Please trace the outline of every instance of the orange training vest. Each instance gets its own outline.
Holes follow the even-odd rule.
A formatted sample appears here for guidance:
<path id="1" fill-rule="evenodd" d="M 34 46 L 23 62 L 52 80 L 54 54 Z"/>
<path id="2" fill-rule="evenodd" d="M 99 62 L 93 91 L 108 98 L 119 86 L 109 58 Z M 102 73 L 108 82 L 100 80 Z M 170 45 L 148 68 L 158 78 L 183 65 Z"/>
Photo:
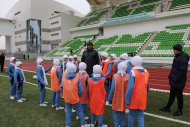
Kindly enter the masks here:
<path id="1" fill-rule="evenodd" d="M 84 75 L 79 74 L 79 77 L 82 83 L 83 87 L 83 92 L 80 98 L 80 103 L 83 104 L 87 104 L 88 102 L 87 88 L 86 79 L 87 81 L 88 74 L 84 74 Z"/>
<path id="2" fill-rule="evenodd" d="M 107 73 L 109 64 L 112 62 L 109 61 L 107 62 L 103 62 L 101 63 L 102 69 L 102 73 L 103 75 Z"/>
<path id="3" fill-rule="evenodd" d="M 122 76 L 118 75 L 120 74 L 116 74 L 112 77 L 114 77 L 115 85 L 115 89 L 112 102 L 112 109 L 118 111 L 122 112 L 125 111 L 125 96 L 128 84 L 129 75 L 128 77 L 128 75 Z"/>
<path id="4" fill-rule="evenodd" d="M 66 79 L 64 76 L 62 81 L 63 85 L 62 83 L 63 87 L 63 95 L 66 103 L 73 104 L 75 104 L 79 102 L 78 87 L 78 77 L 79 79 L 78 73 L 74 79 Z"/>
<path id="5" fill-rule="evenodd" d="M 104 85 L 105 87 L 105 79 L 103 78 L 99 81 L 94 81 L 91 79 L 90 78 L 88 82 L 89 86 L 89 94 L 90 106 L 90 110 L 92 114 L 97 115 L 102 115 L 104 113 L 105 101 L 105 97 L 106 93 L 105 89 Z"/>
<path id="6" fill-rule="evenodd" d="M 52 91 L 57 92 L 60 90 L 60 82 L 57 76 L 56 70 L 58 69 L 53 67 L 51 70 L 50 76 L 51 80 L 51 87 Z"/>
<path id="7" fill-rule="evenodd" d="M 129 109 L 133 109 L 144 110 L 146 109 L 147 98 L 147 94 L 148 90 L 147 92 L 148 87 L 149 73 L 147 72 L 143 72 L 145 73 L 140 72 L 137 70 L 133 69 L 134 74 L 135 72 L 135 77 L 134 86 L 131 99 L 130 105 L 128 107 Z"/>

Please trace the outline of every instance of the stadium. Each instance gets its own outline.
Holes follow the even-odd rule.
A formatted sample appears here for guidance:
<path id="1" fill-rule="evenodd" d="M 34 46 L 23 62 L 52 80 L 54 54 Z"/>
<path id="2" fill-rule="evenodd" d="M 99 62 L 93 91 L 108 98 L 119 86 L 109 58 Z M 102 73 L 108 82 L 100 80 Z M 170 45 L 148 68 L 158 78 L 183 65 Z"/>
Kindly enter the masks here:
<path id="1" fill-rule="evenodd" d="M 91 11 L 85 16 L 75 9 L 63 4 L 57 2 L 53 0 L 19 0 L 9 11 L 5 18 L 0 18 L 0 35 L 5 37 L 5 49 L 0 49 L 0 53 L 5 53 L 6 58 L 4 72 L 0 73 L 0 84 L 1 88 L 0 93 L 0 109 L 1 113 L 0 118 L 0 126 L 3 127 L 39 127 L 52 127 L 65 126 L 65 111 L 54 111 L 49 105 L 44 108 L 39 107 L 39 91 L 36 79 L 33 78 L 36 73 L 36 59 L 40 57 L 44 59 L 44 67 L 47 68 L 53 65 L 52 60 L 57 59 L 63 60 L 64 55 L 77 55 L 80 60 L 87 46 L 87 42 L 92 42 L 94 49 L 100 54 L 106 52 L 109 54 L 116 54 L 119 61 L 119 56 L 126 52 L 129 56 L 129 59 L 136 55 L 141 56 L 143 60 L 143 66 L 147 69 L 150 74 L 150 92 L 148 96 L 147 105 L 145 112 L 145 127 L 190 127 L 190 70 L 187 71 L 187 79 L 185 87 L 183 91 L 184 99 L 184 106 L 183 115 L 178 117 L 171 114 L 177 109 L 177 98 L 175 101 L 170 113 L 160 112 L 159 109 L 167 103 L 170 90 L 168 76 L 171 70 L 174 57 L 173 47 L 176 43 L 182 45 L 183 51 L 190 56 L 190 0 L 86 0 L 90 6 Z M 23 64 L 22 66 L 25 76 L 24 89 L 23 96 L 27 98 L 27 101 L 21 104 L 9 99 L 8 93 L 10 88 L 8 76 L 5 71 L 8 66 L 11 57 L 21 60 Z M 106 106 L 104 114 L 104 122 L 109 127 L 113 127 L 112 110 L 110 106 Z M 46 101 L 51 102 L 52 96 L 50 83 L 46 87 Z M 72 116 L 72 127 L 80 127 L 80 122 L 75 119 L 75 113 Z M 50 72 L 47 75 L 48 82 L 50 82 Z M 60 105 L 64 106 L 64 102 L 62 98 Z M 135 126 L 138 125 L 136 119 Z M 187 67 L 190 68 L 190 62 Z M 128 120 L 126 117 L 126 124 Z"/>

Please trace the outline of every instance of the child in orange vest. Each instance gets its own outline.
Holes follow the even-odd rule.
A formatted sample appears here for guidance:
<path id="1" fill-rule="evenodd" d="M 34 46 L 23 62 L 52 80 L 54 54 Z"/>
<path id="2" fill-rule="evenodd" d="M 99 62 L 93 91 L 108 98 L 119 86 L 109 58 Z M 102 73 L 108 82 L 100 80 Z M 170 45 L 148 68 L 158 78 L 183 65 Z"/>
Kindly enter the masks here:
<path id="1" fill-rule="evenodd" d="M 101 55 L 102 60 L 101 64 L 102 70 L 102 74 L 106 79 L 108 82 L 106 85 L 106 105 L 109 105 L 108 98 L 109 93 L 111 88 L 110 82 L 111 78 L 110 76 L 112 72 L 112 63 L 108 58 L 108 53 L 107 52 L 103 52 Z"/>
<path id="2" fill-rule="evenodd" d="M 149 74 L 146 69 L 145 70 L 142 66 L 142 59 L 140 56 L 136 56 L 132 58 L 132 63 L 134 67 L 133 68 L 129 75 L 129 79 L 128 86 L 126 94 L 126 104 L 129 109 L 128 122 L 128 127 L 134 127 L 134 122 L 135 116 L 137 113 L 138 119 L 138 127 L 144 127 L 144 111 L 146 108 L 147 99 L 148 93 L 148 86 Z"/>
<path id="3" fill-rule="evenodd" d="M 56 107 L 56 110 L 61 110 L 65 108 L 61 107 L 60 106 L 60 87 L 62 78 L 62 74 L 60 66 L 60 60 L 56 59 L 53 61 L 53 65 L 55 66 L 52 67 L 50 76 L 51 80 L 51 88 L 53 92 L 52 95 L 52 108 Z"/>
<path id="4" fill-rule="evenodd" d="M 79 65 L 79 77 L 82 83 L 83 88 L 83 92 L 80 98 L 80 102 L 83 110 L 84 116 L 86 114 L 87 106 L 87 105 L 89 101 L 87 93 L 87 81 L 89 77 L 89 76 L 86 71 L 87 65 L 83 62 L 82 61 Z M 86 115 L 85 119 L 89 119 Z"/>
<path id="5" fill-rule="evenodd" d="M 120 62 L 118 66 L 118 72 L 115 74 L 114 75 L 112 79 L 111 89 L 108 100 L 111 105 L 112 102 L 112 114 L 114 122 L 114 127 L 125 127 L 126 116 L 125 115 L 125 107 L 126 109 L 125 102 L 125 97 L 128 81 L 128 74 L 126 74 L 127 67 L 125 62 Z"/>
<path id="6" fill-rule="evenodd" d="M 88 80 L 88 88 L 89 96 L 90 106 L 91 118 L 91 122 L 90 126 L 93 127 L 95 126 L 95 120 L 97 115 L 98 117 L 98 127 L 107 127 L 107 125 L 104 125 L 103 122 L 103 118 L 105 103 L 106 95 L 105 86 L 106 82 L 105 78 L 103 78 L 101 77 L 102 69 L 100 65 L 95 65 L 93 68 L 93 77 Z"/>
<path id="7" fill-rule="evenodd" d="M 86 126 L 86 122 L 85 121 L 83 111 L 81 107 L 80 101 L 80 97 L 82 94 L 83 89 L 82 88 L 82 83 L 80 79 L 78 74 L 76 74 L 77 66 L 71 63 L 67 65 L 67 74 L 62 76 L 62 86 L 61 90 L 63 87 L 63 94 L 65 102 L 66 114 L 66 127 L 70 127 L 71 125 L 71 118 L 72 106 L 74 106 L 78 115 L 79 115 L 81 127 L 85 127 Z"/>

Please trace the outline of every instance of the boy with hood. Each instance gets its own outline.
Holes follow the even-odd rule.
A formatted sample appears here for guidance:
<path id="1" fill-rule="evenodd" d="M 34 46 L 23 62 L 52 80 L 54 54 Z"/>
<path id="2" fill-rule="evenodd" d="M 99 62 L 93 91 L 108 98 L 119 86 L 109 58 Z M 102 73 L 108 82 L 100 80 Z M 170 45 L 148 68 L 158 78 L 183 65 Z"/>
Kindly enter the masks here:
<path id="1" fill-rule="evenodd" d="M 11 57 L 10 60 L 10 62 L 6 70 L 7 75 L 8 74 L 11 87 L 10 88 L 10 99 L 13 100 L 15 99 L 16 91 L 16 86 L 14 82 L 14 74 L 15 68 L 16 58 L 15 57 Z"/>
<path id="2" fill-rule="evenodd" d="M 135 116 L 137 113 L 138 119 L 138 127 L 144 127 L 144 111 L 146 108 L 147 99 L 148 95 L 148 86 L 149 74 L 147 70 L 142 67 L 142 59 L 140 56 L 136 56 L 132 58 L 132 63 L 134 67 L 133 68 L 129 75 L 129 80 L 126 95 L 126 99 L 125 97 L 126 104 L 129 110 L 128 119 L 128 127 L 134 127 L 134 122 Z"/>
<path id="3" fill-rule="evenodd" d="M 61 65 L 62 73 L 66 71 L 66 66 L 68 62 L 68 57 L 69 56 L 65 55 L 63 57 L 63 63 Z"/>
<path id="4" fill-rule="evenodd" d="M 108 98 L 109 93 L 111 88 L 111 83 L 110 85 L 111 80 L 110 82 L 111 78 L 110 75 L 112 72 L 112 66 L 111 62 L 108 58 L 108 53 L 107 52 L 103 52 L 101 55 L 102 60 L 101 64 L 102 70 L 102 74 L 106 79 L 108 82 L 106 85 L 106 105 L 109 105 Z"/>
<path id="5" fill-rule="evenodd" d="M 120 58 L 121 62 L 125 62 L 127 67 L 127 69 L 126 73 L 129 74 L 132 69 L 133 66 L 132 65 L 130 61 L 128 61 L 129 58 L 127 53 L 124 53 L 120 55 Z M 119 62 L 118 63 L 119 65 Z M 118 68 L 118 67 L 117 66 L 117 68 Z"/>
<path id="6" fill-rule="evenodd" d="M 67 71 L 68 73 L 64 76 L 62 78 L 62 82 L 61 91 L 63 88 L 63 94 L 65 102 L 66 114 L 66 127 L 70 127 L 71 125 L 71 118 L 72 106 L 74 106 L 78 115 L 80 119 L 80 121 L 81 127 L 85 127 L 86 125 L 86 123 L 84 117 L 83 111 L 81 107 L 80 100 L 80 96 L 81 96 L 83 91 L 82 87 L 82 83 L 80 79 L 78 74 L 76 74 L 77 66 L 71 63 L 67 65 Z"/>
<path id="7" fill-rule="evenodd" d="M 125 123 L 126 119 L 125 112 L 126 107 L 125 104 L 125 96 L 128 82 L 128 78 L 129 78 L 128 74 L 126 74 L 126 70 L 127 70 L 125 62 L 120 62 L 118 66 L 118 72 L 115 74 L 114 75 L 112 79 L 111 89 L 108 100 L 109 100 L 110 105 L 112 102 L 112 114 L 114 122 L 114 127 L 125 127 Z"/>
<path id="8" fill-rule="evenodd" d="M 14 82 L 16 86 L 16 90 L 17 102 L 20 103 L 24 103 L 22 102 L 27 99 L 23 98 L 22 99 L 23 87 L 23 83 L 25 82 L 25 78 L 22 68 L 22 62 L 18 61 L 15 65 L 16 65 L 15 69 L 14 78 Z"/>
<path id="9" fill-rule="evenodd" d="M 43 66 L 42 67 L 43 60 L 42 58 L 38 58 L 36 62 L 37 63 L 36 72 L 38 85 L 40 89 L 40 106 L 42 107 L 46 107 L 48 103 L 48 102 L 45 101 L 45 86 L 49 84 L 48 83 L 47 79 L 46 74 L 51 68 L 50 68 L 46 70 L 45 70 Z"/>
<path id="10" fill-rule="evenodd" d="M 98 127 L 107 127 L 107 125 L 104 125 L 103 122 L 103 117 L 105 105 L 106 95 L 105 87 L 106 83 L 105 77 L 104 79 L 101 75 L 102 71 L 102 67 L 99 65 L 95 65 L 93 68 L 93 77 L 88 80 L 88 90 L 90 106 L 91 118 L 91 122 L 90 126 L 93 127 L 95 126 L 96 116 L 98 117 Z"/>
<path id="11" fill-rule="evenodd" d="M 55 66 L 52 67 L 50 76 L 51 80 L 51 88 L 53 92 L 52 95 L 52 108 L 56 107 L 56 110 L 61 110 L 65 108 L 61 107 L 60 106 L 60 88 L 62 77 L 62 75 L 60 65 L 60 61 L 59 59 L 55 59 L 53 62 L 53 65 Z"/>

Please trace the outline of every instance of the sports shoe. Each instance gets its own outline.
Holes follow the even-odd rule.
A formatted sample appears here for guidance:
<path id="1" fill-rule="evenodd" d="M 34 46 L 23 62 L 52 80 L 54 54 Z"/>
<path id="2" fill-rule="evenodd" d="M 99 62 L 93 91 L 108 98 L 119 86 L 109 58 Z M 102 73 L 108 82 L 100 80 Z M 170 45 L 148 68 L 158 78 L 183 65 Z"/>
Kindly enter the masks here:
<path id="1" fill-rule="evenodd" d="M 13 100 L 16 98 L 14 96 L 10 96 L 10 99 Z"/>
<path id="2" fill-rule="evenodd" d="M 87 116 L 85 116 L 85 120 L 89 120 L 89 117 Z"/>
<path id="3" fill-rule="evenodd" d="M 44 101 L 45 104 L 48 104 L 50 102 Z"/>
<path id="4" fill-rule="evenodd" d="M 63 107 L 56 107 L 56 110 L 63 110 L 65 108 Z"/>
<path id="5" fill-rule="evenodd" d="M 83 127 L 95 127 L 90 125 L 93 125 L 91 124 L 87 124 L 85 125 L 80 126 Z"/>
<path id="6" fill-rule="evenodd" d="M 19 103 L 23 103 L 24 102 L 20 99 L 16 101 Z"/>
<path id="7" fill-rule="evenodd" d="M 72 113 L 75 113 L 77 111 L 73 109 L 72 108 Z"/>
<path id="8" fill-rule="evenodd" d="M 108 127 L 105 123 L 102 127 Z M 100 127 L 99 125 L 98 127 Z"/>
<path id="9" fill-rule="evenodd" d="M 128 108 L 127 110 L 126 108 L 125 113 L 128 114 L 129 112 Z"/>
<path id="10" fill-rule="evenodd" d="M 54 108 L 56 106 L 52 104 L 52 106 L 50 107 Z"/>
<path id="11" fill-rule="evenodd" d="M 165 106 L 161 108 L 160 107 L 159 111 L 168 112 L 170 112 L 170 109 Z"/>
<path id="12" fill-rule="evenodd" d="M 25 98 L 21 98 L 22 101 L 26 101 L 26 99 Z"/>
<path id="13" fill-rule="evenodd" d="M 76 120 L 79 120 L 79 116 L 76 116 Z"/>
<path id="14" fill-rule="evenodd" d="M 41 106 L 39 107 L 47 107 L 47 104 L 43 103 L 39 105 Z"/>
<path id="15" fill-rule="evenodd" d="M 183 112 L 179 111 L 175 111 L 177 112 L 174 112 L 173 116 L 179 116 L 183 115 Z"/>

